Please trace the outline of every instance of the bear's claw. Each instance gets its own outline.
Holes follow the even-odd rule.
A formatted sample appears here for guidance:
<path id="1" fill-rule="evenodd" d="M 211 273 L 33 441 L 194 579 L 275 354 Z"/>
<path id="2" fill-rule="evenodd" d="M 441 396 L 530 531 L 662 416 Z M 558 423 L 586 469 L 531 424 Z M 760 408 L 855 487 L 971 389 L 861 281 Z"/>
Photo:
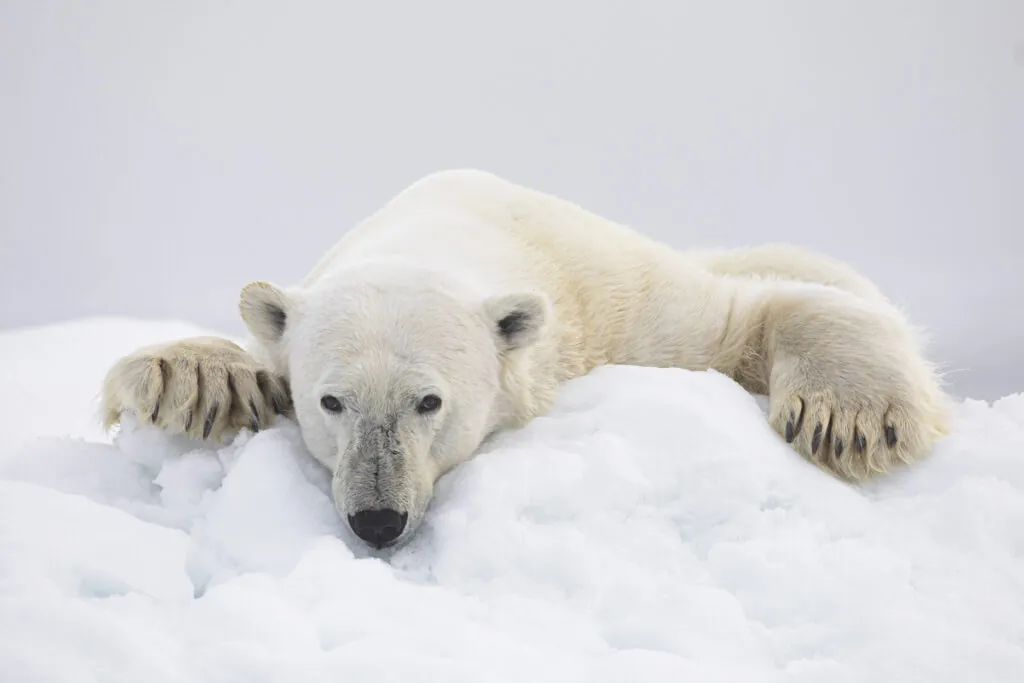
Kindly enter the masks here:
<path id="1" fill-rule="evenodd" d="M 885 430 L 885 436 L 887 445 L 891 448 L 895 447 L 897 440 L 895 429 L 892 425 L 886 425 Z"/>
<path id="2" fill-rule="evenodd" d="M 792 443 L 794 439 L 798 436 L 802 427 L 804 414 L 805 404 L 802 398 L 798 397 L 790 407 L 789 416 L 785 429 L 785 437 L 787 442 Z"/>
<path id="3" fill-rule="evenodd" d="M 861 433 L 859 429 L 855 427 L 854 430 L 854 448 L 857 453 L 863 453 L 867 447 L 867 440 L 863 433 Z"/>
<path id="4" fill-rule="evenodd" d="M 250 429 L 255 433 L 259 431 L 260 427 L 259 416 L 254 400 L 250 397 L 249 401 L 250 415 Z"/>
<path id="5" fill-rule="evenodd" d="M 208 439 L 213 429 L 216 419 L 219 406 L 218 402 L 214 402 L 207 414 L 204 424 L 203 431 L 203 438 L 204 440 Z"/>

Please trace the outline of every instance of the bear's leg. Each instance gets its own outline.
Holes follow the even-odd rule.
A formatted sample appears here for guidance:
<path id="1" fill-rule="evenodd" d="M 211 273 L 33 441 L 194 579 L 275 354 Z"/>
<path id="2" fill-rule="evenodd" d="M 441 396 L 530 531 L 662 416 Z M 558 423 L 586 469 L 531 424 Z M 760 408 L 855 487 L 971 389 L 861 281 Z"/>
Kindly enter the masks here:
<path id="1" fill-rule="evenodd" d="M 935 441 L 949 432 L 948 402 L 934 370 L 921 354 L 911 329 L 894 307 L 867 302 L 846 292 L 821 288 L 806 290 L 780 287 L 769 289 L 761 309 L 757 355 L 764 359 L 763 369 L 769 396 L 769 419 L 773 428 L 805 457 L 826 470 L 851 481 L 862 480 L 925 456 Z"/>
<path id="2" fill-rule="evenodd" d="M 213 337 L 196 337 L 140 349 L 116 362 L 107 373 L 102 389 L 102 413 L 104 426 L 108 429 L 120 421 L 121 414 L 126 411 L 133 412 L 141 423 L 155 425 L 166 431 L 203 439 L 218 439 L 223 433 L 247 427 L 255 431 L 272 423 L 276 414 L 289 415 L 292 408 L 287 382 L 264 369 L 248 352 L 230 341 Z"/>
<path id="3" fill-rule="evenodd" d="M 738 278 L 800 282 L 826 285 L 850 292 L 868 300 L 881 301 L 887 300 L 874 283 L 847 264 L 834 258 L 799 247 L 785 244 L 769 245 L 732 249 L 695 251 L 690 253 L 702 266 L 715 275 Z"/>

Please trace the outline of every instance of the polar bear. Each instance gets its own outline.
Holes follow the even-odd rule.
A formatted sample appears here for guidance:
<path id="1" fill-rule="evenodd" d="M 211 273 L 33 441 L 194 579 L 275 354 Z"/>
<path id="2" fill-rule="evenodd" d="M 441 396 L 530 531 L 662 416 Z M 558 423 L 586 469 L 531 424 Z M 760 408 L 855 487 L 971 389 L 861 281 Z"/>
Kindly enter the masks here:
<path id="1" fill-rule="evenodd" d="M 103 421 L 109 430 L 126 410 L 166 431 L 217 440 L 246 427 L 256 431 L 283 415 L 296 421 L 310 453 L 333 473 L 332 493 L 337 507 L 359 539 L 377 549 L 406 542 L 422 521 L 437 478 L 471 457 L 492 433 L 521 426 L 550 407 L 561 384 L 604 363 L 719 371 L 752 393 L 767 394 L 769 424 L 797 453 L 841 479 L 858 482 L 924 456 L 949 429 L 949 403 L 935 368 L 923 357 L 916 331 L 872 283 L 841 262 L 786 245 L 711 251 L 679 251 L 567 201 L 481 171 L 451 169 L 418 180 L 344 235 L 298 286 L 284 288 L 264 282 L 249 283 L 240 294 L 240 313 L 252 337 L 246 348 L 218 338 L 185 339 L 142 349 L 118 361 L 108 372 L 102 390 Z"/>

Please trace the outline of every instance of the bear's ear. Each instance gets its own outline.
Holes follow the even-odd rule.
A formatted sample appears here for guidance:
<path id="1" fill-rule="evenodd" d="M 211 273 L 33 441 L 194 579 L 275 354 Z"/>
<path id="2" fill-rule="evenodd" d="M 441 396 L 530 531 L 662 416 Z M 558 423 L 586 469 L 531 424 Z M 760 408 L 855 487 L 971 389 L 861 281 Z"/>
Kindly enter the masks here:
<path id="1" fill-rule="evenodd" d="M 241 292 L 239 307 L 241 315 L 250 332 L 259 340 L 272 343 L 280 340 L 288 323 L 288 318 L 291 312 L 291 299 L 282 289 L 265 282 L 254 282 L 245 286 Z"/>
<path id="2" fill-rule="evenodd" d="M 528 346 L 537 340 L 549 316 L 549 303 L 543 295 L 532 293 L 516 293 L 492 297 L 484 302 L 484 312 L 491 325 L 498 342 L 499 349 L 503 352 Z"/>

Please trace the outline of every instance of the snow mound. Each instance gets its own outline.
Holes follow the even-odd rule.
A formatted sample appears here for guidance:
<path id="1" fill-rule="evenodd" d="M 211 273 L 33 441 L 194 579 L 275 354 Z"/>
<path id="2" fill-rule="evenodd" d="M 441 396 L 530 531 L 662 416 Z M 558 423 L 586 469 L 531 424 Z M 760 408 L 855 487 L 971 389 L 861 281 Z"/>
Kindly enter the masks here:
<path id="1" fill-rule="evenodd" d="M 434 504 L 413 543 L 395 552 L 372 554 L 352 542 L 331 504 L 328 475 L 307 455 L 296 426 L 288 423 L 215 449 L 127 424 L 113 442 L 77 438 L 95 409 L 84 405 L 63 424 L 66 402 L 7 401 L 3 430 L 22 434 L 0 453 L 0 680 L 20 683 L 77 681 L 216 682 L 422 681 L 625 682 L 634 681 L 1012 681 L 1024 671 L 1024 395 L 958 405 L 956 429 L 924 463 L 859 489 L 835 481 L 800 459 L 767 426 L 762 402 L 719 374 L 608 366 L 566 385 L 553 412 L 489 444 L 477 457 L 439 482 Z M 109 361 L 174 329 L 108 320 L 70 331 L 64 327 L 0 336 L 4 376 L 27 394 L 78 398 L 96 390 Z M 97 350 L 88 364 L 81 348 Z"/>

